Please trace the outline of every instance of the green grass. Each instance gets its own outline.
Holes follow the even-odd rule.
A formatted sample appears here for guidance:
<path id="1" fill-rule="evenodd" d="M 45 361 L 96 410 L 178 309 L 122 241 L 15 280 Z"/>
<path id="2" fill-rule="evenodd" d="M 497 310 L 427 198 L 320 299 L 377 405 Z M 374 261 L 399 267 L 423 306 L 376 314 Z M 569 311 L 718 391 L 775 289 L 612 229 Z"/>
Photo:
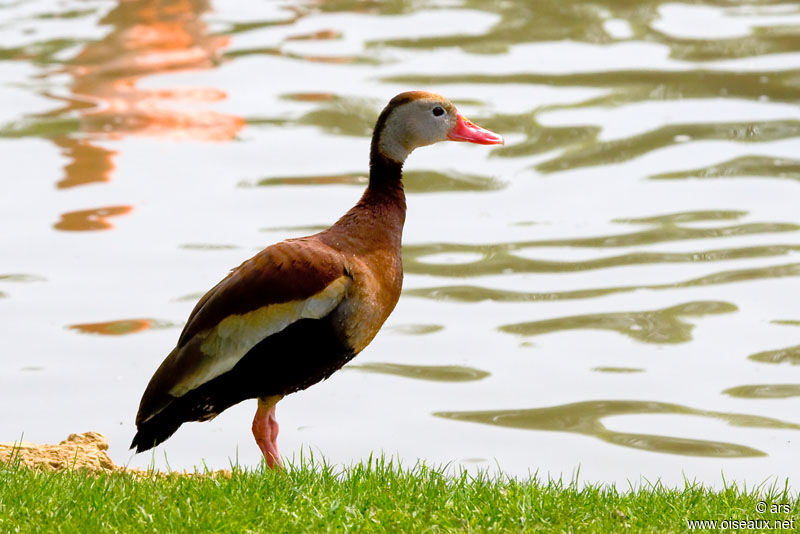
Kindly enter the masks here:
<path id="1" fill-rule="evenodd" d="M 800 528 L 800 511 L 795 505 L 797 496 L 783 488 L 727 489 L 716 491 L 692 484 L 676 490 L 657 485 L 621 491 L 612 486 L 588 486 L 580 484 L 470 475 L 420 465 L 407 469 L 382 459 L 339 469 L 305 459 L 281 472 L 258 469 L 233 469 L 233 476 L 165 477 L 138 477 L 127 473 L 92 475 L 81 472 L 46 472 L 0 463 L 0 532 L 325 532 L 688 532 L 687 519 L 730 519 L 793 520 Z M 757 502 L 789 504 L 781 513 L 757 512 Z"/>

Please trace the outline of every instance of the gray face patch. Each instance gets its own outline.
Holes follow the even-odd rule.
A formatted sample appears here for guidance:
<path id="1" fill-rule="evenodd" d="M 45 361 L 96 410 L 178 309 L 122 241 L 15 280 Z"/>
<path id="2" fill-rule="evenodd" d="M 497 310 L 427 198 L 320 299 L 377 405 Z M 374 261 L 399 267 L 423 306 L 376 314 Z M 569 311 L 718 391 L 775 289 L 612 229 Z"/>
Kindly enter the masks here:
<path id="1" fill-rule="evenodd" d="M 447 140 L 448 134 L 456 124 L 457 114 L 455 107 L 448 101 L 443 99 L 429 99 L 425 98 L 412 101 L 401 105 L 391 112 L 380 135 L 379 148 L 383 154 L 398 162 L 403 162 L 412 151 L 416 148 Z M 438 108 L 444 112 L 434 111 Z"/>

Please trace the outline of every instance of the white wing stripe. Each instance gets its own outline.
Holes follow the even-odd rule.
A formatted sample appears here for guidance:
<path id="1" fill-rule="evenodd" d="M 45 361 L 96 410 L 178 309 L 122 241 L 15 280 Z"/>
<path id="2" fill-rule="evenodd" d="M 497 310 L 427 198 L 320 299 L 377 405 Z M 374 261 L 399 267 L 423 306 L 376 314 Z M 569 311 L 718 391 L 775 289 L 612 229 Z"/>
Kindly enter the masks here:
<path id="1" fill-rule="evenodd" d="M 348 279 L 345 275 L 332 282 L 320 292 L 307 299 L 269 305 L 241 315 L 232 315 L 225 318 L 215 327 L 209 331 L 200 347 L 203 356 L 193 371 L 189 373 L 169 391 L 170 395 L 178 397 L 232 369 L 252 348 L 267 337 L 281 331 L 291 324 L 301 319 L 319 319 L 331 312 L 343 299 Z"/>

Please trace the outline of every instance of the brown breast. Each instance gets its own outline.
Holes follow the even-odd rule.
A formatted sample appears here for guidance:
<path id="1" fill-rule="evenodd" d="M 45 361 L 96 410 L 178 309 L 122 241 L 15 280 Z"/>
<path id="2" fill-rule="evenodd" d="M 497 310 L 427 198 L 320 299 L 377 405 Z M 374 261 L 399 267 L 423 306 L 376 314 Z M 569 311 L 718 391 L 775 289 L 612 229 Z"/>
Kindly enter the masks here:
<path id="1" fill-rule="evenodd" d="M 401 241 L 406 209 L 405 199 L 398 167 L 394 176 L 383 176 L 384 181 L 378 182 L 373 168 L 370 184 L 358 204 L 329 229 L 315 237 L 344 254 L 347 273 L 353 281 L 345 298 L 336 310 L 332 318 L 350 347 L 358 353 L 371 341 L 394 308 L 400 296 L 403 275 L 402 270 Z"/>
<path id="2" fill-rule="evenodd" d="M 402 268 L 400 256 L 381 251 L 365 256 L 348 256 L 346 262 L 348 271 L 353 281 L 346 296 L 334 312 L 332 319 L 343 334 L 349 346 L 357 353 L 364 349 L 375 336 L 394 308 L 399 298 L 402 286 Z"/>

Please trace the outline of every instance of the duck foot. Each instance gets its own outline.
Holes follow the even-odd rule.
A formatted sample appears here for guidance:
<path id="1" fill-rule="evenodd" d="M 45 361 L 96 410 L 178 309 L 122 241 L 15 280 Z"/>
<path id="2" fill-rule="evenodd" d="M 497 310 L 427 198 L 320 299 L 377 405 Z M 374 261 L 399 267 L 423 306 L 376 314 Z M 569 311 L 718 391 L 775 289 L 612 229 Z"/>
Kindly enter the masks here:
<path id="1" fill-rule="evenodd" d="M 277 441 L 279 426 L 275 416 L 275 408 L 277 403 L 283 396 L 272 396 L 258 398 L 258 407 L 252 425 L 252 431 L 255 439 L 264 456 L 266 462 L 269 467 L 273 469 L 277 469 L 282 468 L 282 463 L 278 452 Z"/>

